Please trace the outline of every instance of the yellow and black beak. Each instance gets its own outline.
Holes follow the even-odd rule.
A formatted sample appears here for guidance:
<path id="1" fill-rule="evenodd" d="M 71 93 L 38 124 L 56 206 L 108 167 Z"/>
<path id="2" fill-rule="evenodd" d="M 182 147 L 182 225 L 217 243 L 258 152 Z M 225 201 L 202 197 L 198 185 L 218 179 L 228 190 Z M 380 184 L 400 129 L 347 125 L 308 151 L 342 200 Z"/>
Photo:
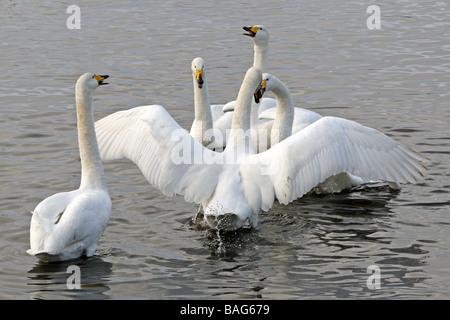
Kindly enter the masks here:
<path id="1" fill-rule="evenodd" d="M 94 77 L 98 82 L 99 86 L 101 85 L 105 85 L 109 83 L 105 83 L 102 81 L 106 79 L 110 76 L 108 75 L 94 75 Z"/>
<path id="2" fill-rule="evenodd" d="M 248 36 L 252 37 L 256 37 L 255 36 L 257 32 L 260 28 L 255 26 L 251 27 L 244 26 L 243 29 L 248 32 L 242 34 Z"/>
<path id="3" fill-rule="evenodd" d="M 196 78 L 198 86 L 201 89 L 203 87 L 204 81 L 204 77 L 203 70 L 198 70 L 197 68 L 196 73 Z"/>
<path id="4" fill-rule="evenodd" d="M 258 104 L 262 98 L 265 92 L 266 88 L 266 80 L 263 80 L 254 93 L 254 97 L 255 103 L 257 103 Z"/>

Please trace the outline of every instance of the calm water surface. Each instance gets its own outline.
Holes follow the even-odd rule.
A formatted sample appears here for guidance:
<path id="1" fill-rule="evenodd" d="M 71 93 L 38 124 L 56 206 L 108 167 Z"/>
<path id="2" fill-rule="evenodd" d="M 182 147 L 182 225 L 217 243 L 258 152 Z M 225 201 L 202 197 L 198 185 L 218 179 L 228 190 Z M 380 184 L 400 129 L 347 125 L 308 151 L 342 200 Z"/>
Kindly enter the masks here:
<path id="1" fill-rule="evenodd" d="M 381 8 L 381 30 L 369 30 L 366 26 L 368 3 L 363 1 L 283 1 L 183 3 L 170 0 L 147 3 L 132 1 L 76 1 L 81 9 L 81 30 L 69 30 L 66 25 L 68 4 L 51 1 L 11 1 L 0 2 L 0 295 L 1 299 L 320 299 L 328 298 L 377 299 L 448 299 L 450 295 L 450 218 L 449 213 L 450 123 L 450 42 L 449 3 L 445 1 L 378 1 Z M 110 74 L 110 84 L 95 92 L 95 118 L 99 119 L 113 112 L 140 105 L 157 103 L 163 105 L 183 127 L 189 128 L 193 118 L 193 96 L 190 62 L 195 56 L 202 56 L 206 62 L 212 103 L 224 103 L 235 99 L 243 76 L 253 59 L 252 41 L 242 35 L 242 25 L 265 24 L 271 35 L 268 70 L 287 84 L 296 104 L 323 114 L 348 118 L 378 129 L 429 157 L 429 170 L 424 181 L 416 185 L 405 185 L 399 193 L 381 186 L 321 197 L 306 196 L 287 206 L 276 204 L 269 212 L 260 214 L 260 227 L 222 234 L 196 228 L 191 221 L 198 206 L 185 203 L 182 197 L 167 198 L 147 183 L 134 164 L 125 160 L 104 163 L 113 206 L 111 219 L 93 258 L 54 264 L 42 264 L 25 252 L 29 247 L 30 212 L 44 198 L 57 192 L 75 189 L 79 186 L 80 170 L 75 121 L 74 84 L 80 74 L 87 72 Z M 71 263 L 81 267 L 81 290 L 68 290 L 66 269 Z M 377 265 L 381 271 L 381 288 L 376 290 L 367 288 L 367 267 Z"/>

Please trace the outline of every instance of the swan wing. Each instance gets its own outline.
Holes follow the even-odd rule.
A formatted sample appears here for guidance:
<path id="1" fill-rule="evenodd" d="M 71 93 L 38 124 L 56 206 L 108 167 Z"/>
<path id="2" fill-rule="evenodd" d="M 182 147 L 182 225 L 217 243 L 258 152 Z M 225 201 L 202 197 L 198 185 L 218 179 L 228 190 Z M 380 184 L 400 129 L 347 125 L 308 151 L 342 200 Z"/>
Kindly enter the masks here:
<path id="1" fill-rule="evenodd" d="M 381 180 L 397 183 L 414 183 L 423 177 L 423 173 L 426 168 L 424 164 L 427 159 L 375 129 L 363 126 L 353 121 L 332 117 L 323 117 L 307 127 L 274 146 L 267 151 L 257 155 L 261 174 L 270 176 L 276 196 L 281 203 L 286 204 L 305 194 L 320 183 L 329 177 L 344 172 L 361 177 L 364 181 Z"/>
<path id="2" fill-rule="evenodd" d="M 69 205 L 73 199 L 77 194 L 78 190 L 74 190 L 69 192 L 64 192 L 58 193 L 48 197 L 40 202 L 32 212 L 32 220 L 38 222 L 37 224 L 42 231 L 47 234 L 52 232 L 54 226 L 58 221 Z"/>
<path id="3" fill-rule="evenodd" d="M 70 192 L 64 192 L 55 194 L 41 201 L 32 212 L 32 215 L 30 227 L 30 249 L 26 251 L 31 255 L 39 254 L 39 253 L 47 251 L 48 240 L 52 238 L 53 231 L 56 225 L 77 192 L 75 190 Z"/>
<path id="4" fill-rule="evenodd" d="M 148 105 L 114 113 L 96 122 L 96 132 L 102 160 L 109 160 L 127 158 L 137 165 L 150 184 L 157 188 L 167 196 L 173 196 L 177 194 L 184 195 L 186 201 L 199 203 L 210 197 L 217 183 L 220 167 L 211 160 L 209 165 L 205 163 L 204 158 L 212 159 L 220 155 L 204 147 L 176 122 L 162 106 L 156 105 Z"/>

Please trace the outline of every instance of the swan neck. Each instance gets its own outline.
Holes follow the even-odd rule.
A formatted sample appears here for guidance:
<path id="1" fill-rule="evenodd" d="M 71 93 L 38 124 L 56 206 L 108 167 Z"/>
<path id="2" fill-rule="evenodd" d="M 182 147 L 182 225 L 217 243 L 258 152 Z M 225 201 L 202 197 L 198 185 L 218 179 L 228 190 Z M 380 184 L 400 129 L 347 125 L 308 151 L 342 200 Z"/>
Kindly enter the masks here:
<path id="1" fill-rule="evenodd" d="M 207 85 L 205 80 L 202 88 L 199 88 L 195 75 L 194 76 L 194 121 L 191 130 L 192 135 L 202 144 L 209 143 L 209 141 L 204 141 L 207 131 L 213 129 L 213 122 L 210 103 Z"/>
<path id="2" fill-rule="evenodd" d="M 91 188 L 93 187 L 106 189 L 106 185 L 102 163 L 97 141 L 95 130 L 92 102 L 92 92 L 82 87 L 81 88 L 77 86 L 76 91 L 77 124 L 78 134 L 78 140 L 81 163 L 81 179 L 80 188 Z"/>
<path id="3" fill-rule="evenodd" d="M 239 91 L 232 120 L 231 130 L 242 130 L 246 131 L 246 130 L 250 129 L 250 124 L 251 124 L 250 120 L 251 102 L 253 98 L 253 92 L 250 85 L 249 85 L 248 81 L 244 81 Z"/>
<path id="4" fill-rule="evenodd" d="M 260 104 L 258 104 L 252 99 L 251 109 L 250 114 L 250 122 L 251 128 L 258 125 L 259 123 L 259 110 Z"/>
<path id="5" fill-rule="evenodd" d="M 230 133 L 225 151 L 232 152 L 237 146 L 239 150 L 245 150 L 246 153 L 254 153 L 251 141 L 250 133 L 251 123 L 251 111 L 253 96 L 255 90 L 260 80 L 246 76 L 240 88 L 236 101 L 235 109 L 233 115 Z"/>
<path id="6" fill-rule="evenodd" d="M 276 113 L 274 122 L 271 131 L 271 144 L 272 146 L 277 143 L 280 142 L 288 137 L 292 134 L 292 129 L 294 117 L 294 104 L 291 96 L 289 90 L 285 84 L 276 78 L 271 80 L 275 81 L 274 82 L 272 91 L 275 96 L 277 103 Z"/>
<path id="7" fill-rule="evenodd" d="M 258 68 L 262 70 L 264 72 L 266 69 L 266 63 L 267 59 L 266 59 L 268 52 L 268 47 L 266 46 L 255 43 L 254 46 L 254 61 L 253 66 Z"/>

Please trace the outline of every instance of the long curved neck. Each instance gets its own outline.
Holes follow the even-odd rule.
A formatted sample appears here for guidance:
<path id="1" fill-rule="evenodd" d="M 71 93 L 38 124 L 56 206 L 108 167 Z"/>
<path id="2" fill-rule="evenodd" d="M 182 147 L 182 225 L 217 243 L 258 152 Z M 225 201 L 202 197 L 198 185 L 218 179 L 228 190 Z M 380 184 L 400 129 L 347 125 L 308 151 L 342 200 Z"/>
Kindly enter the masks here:
<path id="1" fill-rule="evenodd" d="M 102 163 L 96 137 L 92 105 L 92 93 L 89 91 L 77 86 L 76 91 L 77 124 L 79 149 L 81 161 L 81 179 L 80 188 L 98 187 L 106 189 L 106 185 Z"/>
<path id="2" fill-rule="evenodd" d="M 294 117 L 294 104 L 291 96 L 289 90 L 285 84 L 276 78 L 272 78 L 273 83 L 271 85 L 273 86 L 272 91 L 275 96 L 277 103 L 275 119 L 271 129 L 271 146 L 275 145 L 276 143 L 280 142 L 288 137 L 292 134 L 292 129 Z"/>
<path id="3" fill-rule="evenodd" d="M 227 144 L 225 151 L 229 150 L 238 145 L 245 148 L 246 152 L 254 153 L 251 141 L 250 131 L 251 125 L 251 111 L 253 95 L 256 88 L 260 80 L 256 79 L 247 72 L 239 91 L 236 101 L 236 103 L 232 120 L 231 128 Z"/>
<path id="4" fill-rule="evenodd" d="M 213 129 L 213 122 L 210 103 L 207 85 L 206 80 L 204 83 L 202 88 L 199 89 L 195 74 L 193 78 L 194 92 L 194 121 L 191 128 L 191 134 L 196 140 L 200 142 L 204 145 L 208 145 L 210 141 L 205 141 L 205 133 L 209 130 Z"/>
<path id="5" fill-rule="evenodd" d="M 254 61 L 253 66 L 258 68 L 265 72 L 266 68 L 266 64 L 268 52 L 268 46 L 266 45 L 261 45 L 254 42 Z"/>

